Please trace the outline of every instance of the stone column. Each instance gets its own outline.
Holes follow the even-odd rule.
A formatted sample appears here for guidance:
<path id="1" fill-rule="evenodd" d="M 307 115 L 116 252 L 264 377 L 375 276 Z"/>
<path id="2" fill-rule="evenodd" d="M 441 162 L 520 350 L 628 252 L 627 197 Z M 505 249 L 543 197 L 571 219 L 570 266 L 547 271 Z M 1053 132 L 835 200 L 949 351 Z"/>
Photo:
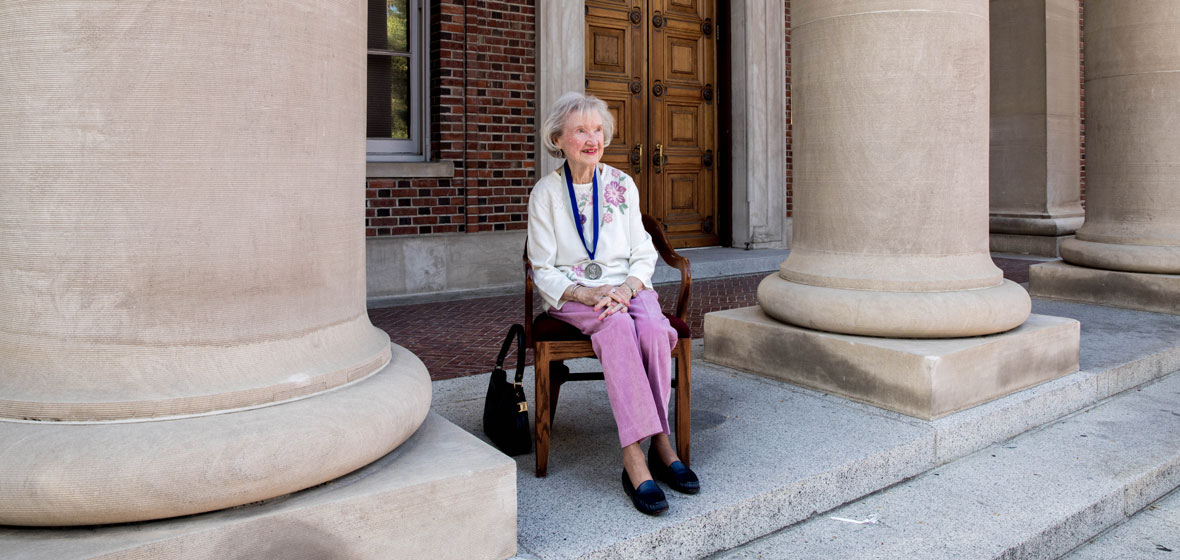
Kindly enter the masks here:
<path id="1" fill-rule="evenodd" d="M 1180 74 L 1180 5 L 1167 0 L 1146 0 L 1138 2 L 1091 0 L 1086 5 L 1087 213 L 1083 227 L 1060 247 L 1063 261 L 1032 267 L 1030 283 L 1034 295 L 1180 314 Z"/>
<path id="2" fill-rule="evenodd" d="M 1084 220 L 1080 201 L 1079 134 L 1080 127 L 1078 33 L 1079 6 L 1077 0 L 994 0 L 990 2 L 991 88 L 990 238 L 991 250 L 1056 257 L 1060 243 L 1074 233 Z"/>
<path id="3" fill-rule="evenodd" d="M 557 168 L 561 160 L 550 156 L 543 146 L 541 140 L 543 122 L 559 97 L 569 91 L 585 92 L 585 3 L 563 0 L 538 0 L 536 8 L 537 46 L 536 71 L 537 81 L 536 124 L 537 132 L 535 177 Z"/>
<path id="4" fill-rule="evenodd" d="M 793 248 L 777 275 L 763 281 L 758 300 L 766 313 L 783 321 L 813 329 L 872 336 L 936 338 L 984 335 L 1009 330 L 1021 324 L 1029 314 L 1029 296 L 1020 286 L 1005 280 L 988 253 L 988 7 L 986 1 L 899 1 L 864 0 L 843 2 L 802 1 L 792 5 L 795 190 Z"/>
<path id="5" fill-rule="evenodd" d="M 729 33 L 733 98 L 730 102 L 732 117 L 732 199 L 733 245 L 737 247 L 756 248 L 785 246 L 790 222 L 786 218 L 786 142 L 781 125 L 783 118 L 776 120 L 770 115 L 785 116 L 786 96 L 784 79 L 786 67 L 784 47 L 785 35 L 785 8 L 783 0 L 742 0 L 730 3 L 730 20 L 742 30 Z"/>
<path id="6" fill-rule="evenodd" d="M 363 214 L 366 4 L 358 1 L 213 3 L 194 0 L 157 3 L 80 0 L 28 0 L 0 4 L 0 320 L 0 525 L 94 525 L 186 515 L 267 499 L 329 481 L 376 460 L 410 437 L 429 411 L 430 380 L 420 361 L 370 324 L 365 307 Z"/>
<path id="7" fill-rule="evenodd" d="M 940 416 L 1077 369 L 1077 321 L 1038 317 L 1010 334 L 986 337 L 1020 327 L 1029 317 L 1030 297 L 1018 284 L 1005 280 L 988 253 L 988 3 L 984 0 L 797 0 L 792 4 L 795 200 L 793 247 L 780 272 L 765 279 L 758 290 L 759 308 L 709 315 L 706 319 L 706 358 L 841 394 L 920 417 Z M 977 337 L 936 343 L 895 339 Z"/>

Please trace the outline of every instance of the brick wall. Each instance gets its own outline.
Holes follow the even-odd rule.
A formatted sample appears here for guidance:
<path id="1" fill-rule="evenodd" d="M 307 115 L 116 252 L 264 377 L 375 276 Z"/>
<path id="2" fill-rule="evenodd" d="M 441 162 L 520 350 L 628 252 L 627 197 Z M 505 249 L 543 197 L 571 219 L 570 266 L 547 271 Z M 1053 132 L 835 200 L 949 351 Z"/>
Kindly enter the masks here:
<path id="1" fill-rule="evenodd" d="M 432 0 L 430 38 L 431 160 L 453 162 L 455 170 L 453 178 L 370 179 L 367 183 L 366 233 L 369 237 L 526 229 L 527 192 L 533 183 L 533 144 L 535 121 L 535 0 Z"/>

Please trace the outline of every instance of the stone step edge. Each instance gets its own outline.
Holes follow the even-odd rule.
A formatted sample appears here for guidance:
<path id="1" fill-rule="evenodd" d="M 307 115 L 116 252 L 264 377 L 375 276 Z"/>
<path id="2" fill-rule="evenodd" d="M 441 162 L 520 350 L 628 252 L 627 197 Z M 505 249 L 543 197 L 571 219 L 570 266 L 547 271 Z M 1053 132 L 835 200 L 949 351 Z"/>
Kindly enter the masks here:
<path id="1" fill-rule="evenodd" d="M 1162 544 L 1154 540 L 1146 542 L 1131 538 L 1128 534 L 1143 530 L 1151 525 L 1153 513 L 1148 509 L 1158 505 L 1164 508 L 1173 507 L 1180 499 L 1180 486 L 1134 514 L 1120 521 L 1097 535 L 1091 537 L 1060 557 L 1064 560 L 1073 560 L 1077 556 L 1093 558 L 1098 555 L 1087 553 L 1091 547 L 1099 551 L 1105 548 L 1107 553 L 1113 552 L 1114 543 L 1119 543 L 1122 549 L 1114 553 L 1118 556 L 1103 556 L 1107 558 L 1113 557 L 1122 558 L 1132 558 L 1141 551 L 1135 550 L 1138 546 L 1158 547 Z"/>
<path id="2" fill-rule="evenodd" d="M 801 481 L 768 491 L 747 502 L 721 508 L 668 527 L 619 542 L 581 557 L 586 558 L 628 557 L 656 547 L 680 546 L 688 551 L 688 540 L 681 541 L 677 535 L 708 533 L 715 535 L 719 545 L 715 549 L 684 556 L 690 558 L 710 555 L 794 526 L 910 480 L 995 443 L 1007 440 L 1033 429 L 1053 423 L 1180 369 L 1180 344 L 1131 361 L 1094 371 L 1083 370 L 943 419 L 928 422 L 800 387 L 803 391 L 850 406 L 871 408 L 882 415 L 933 427 L 934 442 L 929 449 L 919 445 L 905 452 L 903 459 L 887 454 L 878 454 Z M 781 517 L 769 525 L 766 520 L 788 508 L 792 496 L 805 493 L 818 479 L 866 468 L 883 468 L 903 462 L 890 483 L 856 491 L 851 495 L 817 504 L 817 508 L 805 517 Z M 755 375 L 711 362 L 711 367 L 747 375 Z M 694 341 L 693 355 L 702 356 L 701 341 Z M 521 547 L 522 559 L 536 559 Z M 915 462 L 922 465 L 916 469 L 905 468 Z"/>
<path id="3" fill-rule="evenodd" d="M 1082 370 L 959 413 L 928 423 L 936 429 L 936 465 L 940 466 L 973 453 L 997 442 L 1010 439 L 1037 427 L 1050 424 L 1077 412 L 1158 380 L 1180 369 L 1180 344 L 1130 361 L 1100 369 Z"/>

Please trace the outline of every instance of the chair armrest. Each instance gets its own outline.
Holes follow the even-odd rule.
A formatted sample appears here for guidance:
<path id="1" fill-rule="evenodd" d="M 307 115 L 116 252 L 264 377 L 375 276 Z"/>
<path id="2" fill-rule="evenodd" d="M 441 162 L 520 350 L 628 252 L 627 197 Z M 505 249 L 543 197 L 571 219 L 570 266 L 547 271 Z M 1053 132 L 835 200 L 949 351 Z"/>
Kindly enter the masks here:
<path id="1" fill-rule="evenodd" d="M 691 267 L 688 259 L 678 255 L 671 245 L 661 226 L 649 214 L 643 214 L 642 219 L 645 230 L 650 234 L 653 240 L 653 244 L 663 260 L 668 265 L 679 270 L 681 274 L 680 288 L 675 309 L 675 315 L 686 323 L 691 294 Z"/>
<path id="2" fill-rule="evenodd" d="M 527 235 L 522 258 L 525 278 L 525 299 L 524 303 L 525 315 L 524 319 L 525 347 L 533 347 L 532 331 L 533 313 L 533 296 L 534 284 L 533 273 L 527 252 Z"/>

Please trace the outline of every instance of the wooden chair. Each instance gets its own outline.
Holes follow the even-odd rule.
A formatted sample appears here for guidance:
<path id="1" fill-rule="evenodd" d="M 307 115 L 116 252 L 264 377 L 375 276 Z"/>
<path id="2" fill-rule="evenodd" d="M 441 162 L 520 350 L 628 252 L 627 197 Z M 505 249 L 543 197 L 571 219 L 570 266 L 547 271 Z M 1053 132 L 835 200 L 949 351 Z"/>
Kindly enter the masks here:
<path id="1" fill-rule="evenodd" d="M 545 477 L 547 472 L 550 430 L 557 404 L 561 385 L 568 381 L 603 380 L 603 373 L 571 373 L 563 360 L 576 358 L 595 357 L 590 338 L 572 326 L 542 312 L 533 318 L 533 298 L 534 282 L 526 244 L 524 257 L 525 283 L 525 328 L 526 346 L 534 349 L 535 369 L 535 409 L 536 477 Z M 674 251 L 658 223 L 645 213 L 641 219 L 663 261 L 681 272 L 681 282 L 674 315 L 665 314 L 678 334 L 678 342 L 672 353 L 676 366 L 672 385 L 675 390 L 674 432 L 677 454 L 685 465 L 690 465 L 691 363 L 691 332 L 687 322 L 688 308 L 691 291 L 691 273 L 689 261 Z"/>

